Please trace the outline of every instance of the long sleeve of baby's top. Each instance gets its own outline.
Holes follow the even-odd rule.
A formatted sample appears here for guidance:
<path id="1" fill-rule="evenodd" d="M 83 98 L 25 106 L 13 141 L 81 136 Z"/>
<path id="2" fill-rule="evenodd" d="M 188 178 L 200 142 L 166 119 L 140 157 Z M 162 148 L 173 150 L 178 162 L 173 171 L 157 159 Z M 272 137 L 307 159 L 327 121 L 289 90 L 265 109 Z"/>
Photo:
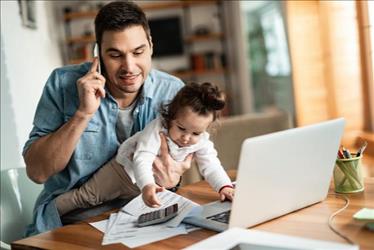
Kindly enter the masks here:
<path id="1" fill-rule="evenodd" d="M 204 146 L 195 153 L 195 159 L 199 167 L 199 170 L 201 174 L 205 179 L 211 186 L 212 188 L 218 192 L 220 188 L 226 185 L 231 185 L 231 181 L 221 164 L 221 163 L 217 156 L 217 151 L 215 150 L 213 142 L 206 138 L 205 139 Z"/>
<path id="2" fill-rule="evenodd" d="M 159 132 L 162 130 L 161 118 L 157 118 L 154 120 L 145 127 L 143 131 L 141 131 L 139 136 L 134 154 L 133 161 L 134 173 L 136 181 L 138 187 L 142 190 L 144 186 L 150 184 L 156 183 L 153 176 L 152 165 L 159 151 L 161 143 Z"/>

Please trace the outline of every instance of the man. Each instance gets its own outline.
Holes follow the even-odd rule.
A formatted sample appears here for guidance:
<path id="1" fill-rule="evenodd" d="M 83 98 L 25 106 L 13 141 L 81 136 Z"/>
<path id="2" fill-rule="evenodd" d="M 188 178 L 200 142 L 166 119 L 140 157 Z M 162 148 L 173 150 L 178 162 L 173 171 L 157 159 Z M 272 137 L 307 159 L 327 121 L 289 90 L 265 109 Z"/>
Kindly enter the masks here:
<path id="1" fill-rule="evenodd" d="M 120 143 L 138 131 L 142 130 L 146 124 L 155 118 L 161 103 L 168 102 L 183 85 L 179 79 L 162 72 L 151 69 L 152 44 L 149 27 L 144 13 L 137 5 L 127 2 L 112 2 L 101 8 L 95 20 L 95 33 L 100 52 L 100 61 L 96 57 L 92 63 L 68 66 L 57 69 L 50 76 L 46 84 L 35 114 L 34 125 L 23 151 L 28 177 L 38 183 L 44 183 L 44 188 L 36 202 L 33 223 L 28 227 L 26 235 L 37 234 L 63 225 L 56 208 L 55 197 L 71 189 L 78 187 L 90 178 L 94 172 L 114 156 Z M 167 188 L 172 188 L 179 182 L 179 176 L 190 166 L 191 156 L 178 165 L 168 154 L 164 144 L 161 156 L 154 163 L 154 172 L 157 183 Z M 100 63 L 102 74 L 97 72 Z"/>

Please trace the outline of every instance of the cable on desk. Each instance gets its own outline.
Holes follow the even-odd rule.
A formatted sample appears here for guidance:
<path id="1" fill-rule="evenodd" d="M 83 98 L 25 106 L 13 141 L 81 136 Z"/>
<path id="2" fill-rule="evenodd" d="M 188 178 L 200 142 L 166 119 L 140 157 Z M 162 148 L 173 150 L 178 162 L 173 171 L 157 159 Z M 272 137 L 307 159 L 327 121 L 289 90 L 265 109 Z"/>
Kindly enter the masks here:
<path id="1" fill-rule="evenodd" d="M 341 208 L 330 215 L 328 221 L 328 225 L 331 230 L 336 234 L 341 237 L 349 243 L 353 245 L 355 244 L 354 242 L 345 235 L 339 232 L 333 225 L 333 220 L 335 216 L 344 210 L 348 207 L 350 203 L 348 197 L 344 195 L 335 193 L 328 193 L 328 195 L 332 195 L 345 201 L 345 205 Z"/>

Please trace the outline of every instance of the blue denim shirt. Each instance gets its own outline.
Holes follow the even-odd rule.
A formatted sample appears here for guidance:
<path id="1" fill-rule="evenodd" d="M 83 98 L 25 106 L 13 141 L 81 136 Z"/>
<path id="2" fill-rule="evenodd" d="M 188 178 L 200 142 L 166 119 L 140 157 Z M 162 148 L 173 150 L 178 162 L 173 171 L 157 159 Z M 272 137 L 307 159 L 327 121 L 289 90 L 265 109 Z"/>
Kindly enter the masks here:
<path id="1" fill-rule="evenodd" d="M 106 97 L 102 100 L 99 108 L 90 121 L 82 135 L 68 164 L 64 170 L 52 176 L 45 182 L 44 187 L 35 204 L 33 223 L 27 227 L 26 235 L 33 235 L 53 229 L 62 225 L 54 200 L 58 195 L 81 185 L 101 166 L 109 160 L 116 154 L 119 143 L 117 139 L 115 128 L 119 109 L 118 104 L 106 89 Z M 77 80 L 89 71 L 91 64 L 86 62 L 85 64 L 66 66 L 53 71 L 45 86 L 34 117 L 33 128 L 23 150 L 23 155 L 32 143 L 37 139 L 53 132 L 59 128 L 73 116 L 79 105 L 78 91 L 76 85 Z M 175 77 L 153 69 L 149 74 L 145 82 L 133 113 L 134 123 L 131 134 L 141 130 L 158 115 L 160 104 L 171 100 L 183 85 L 182 81 Z"/>

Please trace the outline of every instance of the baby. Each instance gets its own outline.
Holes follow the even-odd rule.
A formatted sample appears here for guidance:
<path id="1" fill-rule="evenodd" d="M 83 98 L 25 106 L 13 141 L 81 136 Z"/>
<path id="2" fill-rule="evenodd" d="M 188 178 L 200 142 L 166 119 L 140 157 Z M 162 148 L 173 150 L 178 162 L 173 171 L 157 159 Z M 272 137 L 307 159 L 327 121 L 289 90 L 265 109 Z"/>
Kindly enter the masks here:
<path id="1" fill-rule="evenodd" d="M 160 132 L 165 133 L 170 155 L 176 161 L 183 161 L 188 155 L 193 154 L 202 176 L 220 195 L 222 200 L 226 199 L 233 200 L 234 190 L 230 180 L 217 157 L 217 152 L 214 148 L 214 144 L 209 139 L 208 127 L 217 119 L 220 110 L 224 108 L 225 102 L 224 97 L 217 87 L 209 83 L 198 84 L 192 83 L 185 85 L 177 94 L 170 103 L 161 108 L 161 116 L 149 123 L 145 128 L 128 139 L 120 146 L 115 159 L 116 163 L 122 166 L 120 175 L 124 175 L 124 179 L 131 179 L 132 183 L 124 181 L 123 185 L 131 186 L 134 182 L 141 191 L 145 204 L 150 207 L 157 207 L 161 205 L 156 193 L 165 190 L 154 181 L 152 165 L 159 152 L 161 143 Z M 56 206 L 61 216 L 74 209 L 100 204 L 113 198 L 113 190 L 104 191 L 100 189 L 108 179 L 108 172 L 101 174 L 107 168 L 114 164 L 113 160 L 101 168 L 91 179 L 80 187 L 63 194 L 56 198 Z M 126 198 L 134 198 L 139 192 L 133 192 Z M 100 190 L 101 197 L 87 197 L 96 195 L 96 190 Z M 118 167 L 116 171 L 111 171 L 111 175 L 118 175 Z M 131 190 L 135 188 L 127 187 Z"/>

